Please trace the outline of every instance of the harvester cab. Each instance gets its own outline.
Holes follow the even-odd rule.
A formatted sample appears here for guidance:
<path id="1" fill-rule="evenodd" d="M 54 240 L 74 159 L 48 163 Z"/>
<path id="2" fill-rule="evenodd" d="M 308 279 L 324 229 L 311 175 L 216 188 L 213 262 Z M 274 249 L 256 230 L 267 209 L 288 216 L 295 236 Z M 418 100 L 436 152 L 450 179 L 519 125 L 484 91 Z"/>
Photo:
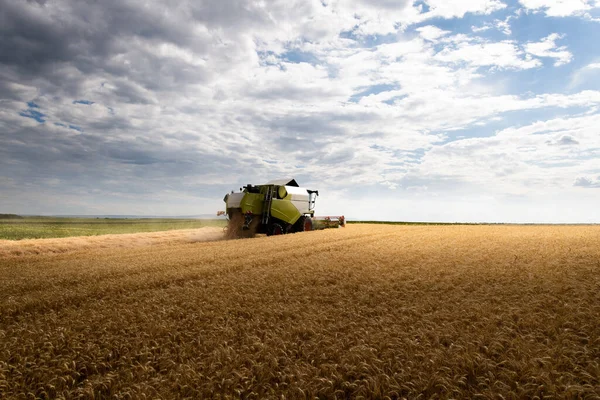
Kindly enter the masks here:
<path id="1" fill-rule="evenodd" d="M 255 185 L 249 184 L 240 189 L 238 193 L 232 192 L 224 197 L 228 222 L 227 232 L 229 237 L 252 237 L 257 233 L 276 235 L 308 231 L 333 227 L 345 226 L 344 217 L 315 217 L 315 206 L 319 191 L 300 188 L 295 179 L 281 179 L 271 181 L 261 185 Z"/>

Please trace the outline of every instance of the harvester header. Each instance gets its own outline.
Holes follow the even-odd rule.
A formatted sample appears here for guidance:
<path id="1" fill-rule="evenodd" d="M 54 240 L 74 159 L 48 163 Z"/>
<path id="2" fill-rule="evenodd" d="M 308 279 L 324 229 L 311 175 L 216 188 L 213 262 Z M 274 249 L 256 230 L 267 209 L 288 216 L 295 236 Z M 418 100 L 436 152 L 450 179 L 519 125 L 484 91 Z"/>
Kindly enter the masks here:
<path id="1" fill-rule="evenodd" d="M 276 235 L 345 226 L 345 220 L 344 216 L 326 217 L 315 217 L 315 205 L 319 192 L 299 187 L 295 179 L 279 179 L 258 185 L 249 184 L 240 189 L 240 192 L 232 192 L 224 196 L 228 221 L 228 235 L 232 237 L 251 237 L 258 233 L 263 233 L 269 235 Z"/>

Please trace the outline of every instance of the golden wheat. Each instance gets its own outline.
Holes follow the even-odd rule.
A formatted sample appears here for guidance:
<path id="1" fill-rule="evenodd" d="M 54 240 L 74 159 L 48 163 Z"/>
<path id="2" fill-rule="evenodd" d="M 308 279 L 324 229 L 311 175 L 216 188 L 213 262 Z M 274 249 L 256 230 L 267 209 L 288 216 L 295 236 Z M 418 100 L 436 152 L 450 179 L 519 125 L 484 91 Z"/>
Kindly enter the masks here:
<path id="1" fill-rule="evenodd" d="M 600 398 L 600 227 L 550 226 L 353 226 L 343 229 L 250 239 L 190 243 L 184 239 L 139 241 L 129 247 L 124 236 L 108 242 L 61 247 L 60 241 L 25 243 L 21 254 L 0 244 L 0 398 L 40 397 L 45 398 L 205 398 L 220 395 L 227 398 L 417 398 L 531 398 L 535 397 Z"/>
<path id="2" fill-rule="evenodd" d="M 102 248 L 106 249 L 125 248 L 182 243 L 206 242 L 225 239 L 223 235 L 223 227 L 205 227 L 197 229 L 188 229 L 154 232 L 149 232 L 130 234 L 110 234 L 94 236 L 87 236 L 46 239 L 23 239 L 18 241 L 10 240 L 0 240 L 0 257 L 32 255 L 44 255 Z"/>

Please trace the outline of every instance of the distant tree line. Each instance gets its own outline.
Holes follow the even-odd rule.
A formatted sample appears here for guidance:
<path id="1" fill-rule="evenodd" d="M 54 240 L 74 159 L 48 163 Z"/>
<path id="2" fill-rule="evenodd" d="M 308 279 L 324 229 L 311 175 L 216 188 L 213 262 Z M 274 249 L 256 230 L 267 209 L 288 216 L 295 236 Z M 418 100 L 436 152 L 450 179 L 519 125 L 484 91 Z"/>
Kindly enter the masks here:
<path id="1" fill-rule="evenodd" d="M 14 214 L 1 214 L 0 212 L 0 219 L 24 219 L 24 217 Z"/>

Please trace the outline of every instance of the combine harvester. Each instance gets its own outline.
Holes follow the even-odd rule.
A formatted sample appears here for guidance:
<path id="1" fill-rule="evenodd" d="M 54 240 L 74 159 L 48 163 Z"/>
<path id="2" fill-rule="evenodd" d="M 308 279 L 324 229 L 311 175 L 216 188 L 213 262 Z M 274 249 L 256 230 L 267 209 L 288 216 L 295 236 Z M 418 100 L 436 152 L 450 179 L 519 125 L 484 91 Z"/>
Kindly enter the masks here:
<path id="1" fill-rule="evenodd" d="M 294 179 L 273 180 L 263 185 L 248 185 L 241 188 L 239 193 L 232 192 L 223 198 L 226 205 L 226 212 L 221 211 L 218 215 L 226 214 L 228 219 L 227 234 L 230 238 L 243 237 L 252 237 L 257 233 L 272 235 L 277 235 L 330 228 L 345 227 L 345 216 L 314 217 L 314 209 L 318 191 L 300 188 Z"/>

